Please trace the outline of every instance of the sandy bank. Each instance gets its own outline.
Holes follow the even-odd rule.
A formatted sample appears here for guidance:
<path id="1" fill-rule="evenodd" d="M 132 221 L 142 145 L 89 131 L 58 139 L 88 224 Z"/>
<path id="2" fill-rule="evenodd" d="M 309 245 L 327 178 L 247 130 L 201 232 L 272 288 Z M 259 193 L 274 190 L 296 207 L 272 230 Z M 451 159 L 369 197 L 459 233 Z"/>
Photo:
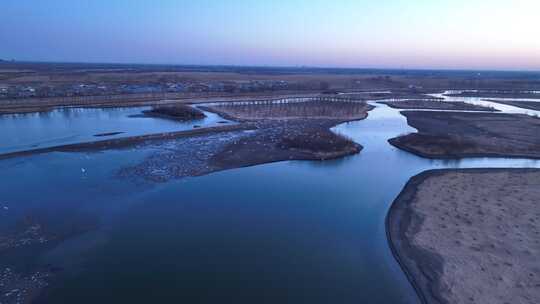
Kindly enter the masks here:
<path id="1" fill-rule="evenodd" d="M 418 130 L 418 132 L 394 138 L 389 140 L 391 144 L 399 148 L 423 157 L 431 158 L 454 159 L 469 157 L 501 157 L 540 158 L 540 119 L 526 115 L 514 114 L 444 112 L 433 111 L 403 111 L 401 114 L 407 117 L 408 124 Z"/>
<path id="2" fill-rule="evenodd" d="M 387 217 L 387 232 L 393 252 L 422 299 L 426 303 L 540 303 L 540 297 L 540 186 L 540 169 L 469 169 L 465 170 L 434 170 L 425 172 L 412 178 L 394 202 Z"/>

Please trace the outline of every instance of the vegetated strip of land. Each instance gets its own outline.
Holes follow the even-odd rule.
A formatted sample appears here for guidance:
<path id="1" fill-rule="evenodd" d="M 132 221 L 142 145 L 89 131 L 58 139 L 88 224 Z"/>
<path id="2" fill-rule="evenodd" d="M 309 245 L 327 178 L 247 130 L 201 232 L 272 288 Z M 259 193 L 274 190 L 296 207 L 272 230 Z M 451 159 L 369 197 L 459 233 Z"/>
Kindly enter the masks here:
<path id="1" fill-rule="evenodd" d="M 162 105 L 154 106 L 149 110 L 145 110 L 141 116 L 148 117 L 156 117 L 175 120 L 182 121 L 188 121 L 204 119 L 206 116 L 202 111 L 195 107 L 183 104 L 175 104 L 171 105 Z"/>
<path id="2" fill-rule="evenodd" d="M 406 117 L 409 125 L 417 129 L 419 133 L 414 133 L 390 139 L 389 142 L 396 147 L 426 158 L 455 159 L 470 157 L 501 157 L 524 158 L 540 158 L 540 119 L 526 115 L 518 114 L 457 112 L 425 111 L 404 111 L 400 113 Z"/>
<path id="3" fill-rule="evenodd" d="M 103 96 L 90 96 L 47 98 L 32 98 L 26 99 L 4 100 L 0 100 L 0 114 L 17 114 L 39 112 L 45 112 L 64 107 L 108 108 L 113 107 L 131 107 L 155 105 L 162 105 L 182 103 L 189 104 L 215 102 L 242 101 L 249 101 L 255 99 L 273 99 L 297 97 L 311 97 L 318 96 L 319 92 L 288 92 L 280 94 L 260 94 L 248 93 L 222 94 L 171 93 L 149 94 L 130 94 Z"/>
<path id="4" fill-rule="evenodd" d="M 412 178 L 394 202 L 387 217 L 387 232 L 392 251 L 420 296 L 424 303 L 478 303 L 482 304 L 505 303 L 540 303 L 540 204 L 540 169 L 466 169 L 462 170 L 437 170 L 427 171 Z"/>
<path id="5" fill-rule="evenodd" d="M 325 96 L 331 96 L 334 94 L 321 94 L 321 91 L 289 91 L 291 92 L 257 93 L 159 93 L 135 94 L 129 94 L 102 96 L 81 96 L 65 97 L 43 98 L 31 98 L 7 100 L 0 100 L 0 114 L 18 114 L 51 111 L 58 108 L 69 107 L 100 108 L 123 107 L 131 107 L 157 105 L 180 104 L 190 104 L 243 101 L 295 98 Z M 375 100 L 397 98 L 424 98 L 428 97 L 422 92 L 413 92 L 405 90 L 396 90 L 386 93 L 356 92 L 345 97 L 354 98 L 358 100 Z M 430 93 L 434 91 L 426 91 L 426 93 Z"/>
<path id="6" fill-rule="evenodd" d="M 517 107 L 522 108 L 533 110 L 540 111 L 540 100 L 538 101 L 533 101 L 513 100 L 506 100 L 508 99 L 503 100 L 491 99 L 487 99 L 487 101 L 503 104 L 509 105 Z"/>
<path id="7" fill-rule="evenodd" d="M 470 104 L 463 102 L 447 102 L 437 99 L 419 99 L 415 100 L 409 100 L 387 101 L 383 101 L 377 102 L 388 105 L 390 107 L 398 109 L 422 109 L 445 110 L 468 111 L 498 111 L 492 108 L 476 105 Z"/>
<path id="8" fill-rule="evenodd" d="M 359 120 L 367 117 L 367 111 L 374 108 L 364 102 L 357 101 L 350 99 L 339 99 L 337 98 L 333 101 L 322 98 L 320 99 L 314 99 L 307 102 L 275 103 L 251 103 L 236 105 L 238 104 L 224 104 L 213 106 L 204 106 L 200 108 L 217 113 L 222 116 L 232 120 L 243 121 L 278 120 L 310 119 L 351 120 Z"/>

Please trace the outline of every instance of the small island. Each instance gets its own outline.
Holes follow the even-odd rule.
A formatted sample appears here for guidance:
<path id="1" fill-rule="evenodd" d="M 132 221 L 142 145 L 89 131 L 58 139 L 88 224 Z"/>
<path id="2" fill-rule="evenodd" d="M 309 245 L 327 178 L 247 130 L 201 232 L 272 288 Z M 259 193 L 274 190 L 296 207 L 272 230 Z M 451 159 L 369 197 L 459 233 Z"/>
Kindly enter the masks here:
<path id="1" fill-rule="evenodd" d="M 167 144 L 167 149 L 159 149 L 140 163 L 120 169 L 118 175 L 122 177 L 138 177 L 151 182 L 164 182 L 169 180 L 191 176 L 198 176 L 218 171 L 286 160 L 325 160 L 338 158 L 361 152 L 362 146 L 347 138 L 334 133 L 329 129 L 336 125 L 348 121 L 365 119 L 373 107 L 362 101 L 327 101 L 323 98 L 314 98 L 313 100 L 302 102 L 276 103 L 271 101 L 237 104 L 231 103 L 204 107 L 205 110 L 214 112 L 228 119 L 235 121 L 239 124 L 202 129 L 200 133 L 193 133 L 187 137 L 175 137 L 175 139 L 147 141 L 140 144 L 157 147 Z"/>
<path id="2" fill-rule="evenodd" d="M 204 119 L 206 116 L 203 112 L 196 108 L 188 105 L 182 104 L 177 104 L 173 105 L 165 105 L 155 106 L 150 110 L 143 111 L 144 116 L 158 117 L 182 121 L 187 121 Z"/>

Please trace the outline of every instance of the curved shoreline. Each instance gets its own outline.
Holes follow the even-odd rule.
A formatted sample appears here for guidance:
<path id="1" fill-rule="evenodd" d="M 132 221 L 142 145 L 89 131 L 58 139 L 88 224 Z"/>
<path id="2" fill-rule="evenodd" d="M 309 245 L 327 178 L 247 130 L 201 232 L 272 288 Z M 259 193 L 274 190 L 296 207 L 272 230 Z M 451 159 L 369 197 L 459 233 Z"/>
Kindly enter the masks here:
<path id="1" fill-rule="evenodd" d="M 385 218 L 385 223 L 387 239 L 392 254 L 400 266 L 417 295 L 420 301 L 424 304 L 430 303 L 428 296 L 423 291 L 428 283 L 422 280 L 424 278 L 421 274 L 420 270 L 414 263 L 410 264 L 402 253 L 414 250 L 405 235 L 406 227 L 411 223 L 411 210 L 407 208 L 407 204 L 415 195 L 417 191 L 417 187 L 427 178 L 432 175 L 436 174 L 442 170 L 428 170 L 421 173 L 410 178 L 396 198 L 392 203 Z M 442 268 L 442 264 L 437 264 L 435 265 Z"/>
<path id="2" fill-rule="evenodd" d="M 407 145 L 406 141 L 419 133 L 413 133 L 394 138 L 389 139 L 388 143 L 395 147 L 399 149 L 416 155 L 420 157 L 435 160 L 460 160 L 470 158 L 496 158 L 519 159 L 540 159 L 540 155 L 534 154 L 510 154 L 493 152 L 489 153 L 456 153 L 438 154 L 434 154 L 426 153 L 418 149 L 416 149 Z"/>
<path id="3" fill-rule="evenodd" d="M 529 168 L 475 168 L 473 169 L 437 169 L 424 171 L 410 178 L 398 196 L 392 203 L 385 219 L 386 232 L 389 246 L 393 255 L 417 294 L 422 303 L 450 303 L 440 292 L 442 274 L 445 263 L 445 258 L 437 253 L 414 245 L 410 236 L 407 235 L 407 231 L 411 234 L 416 235 L 423 224 L 424 220 L 423 216 L 418 214 L 411 204 L 415 199 L 420 185 L 430 178 L 440 176 L 449 173 L 464 173 L 469 174 L 492 173 L 529 173 L 538 172 L 538 169 Z"/>
<path id="4" fill-rule="evenodd" d="M 415 128 L 417 132 L 399 136 L 387 140 L 392 145 L 403 150 L 425 158 L 434 159 L 458 159 L 478 157 L 523 158 L 540 159 L 540 138 L 537 134 L 540 130 L 540 119 L 521 114 L 468 112 L 450 112 L 432 111 L 428 112 L 416 111 L 401 111 L 400 114 L 406 117 L 408 125 Z"/>

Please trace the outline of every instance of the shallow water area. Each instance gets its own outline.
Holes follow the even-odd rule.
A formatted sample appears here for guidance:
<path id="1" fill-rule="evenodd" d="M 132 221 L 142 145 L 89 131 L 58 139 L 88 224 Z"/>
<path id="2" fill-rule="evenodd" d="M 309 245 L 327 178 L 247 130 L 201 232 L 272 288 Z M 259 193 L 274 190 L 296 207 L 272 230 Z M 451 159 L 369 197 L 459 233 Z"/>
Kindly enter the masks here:
<path id="1" fill-rule="evenodd" d="M 188 130 L 192 129 L 196 126 L 203 127 L 215 126 L 220 121 L 227 121 L 213 113 L 205 112 L 206 118 L 199 120 L 184 122 L 168 119 L 141 116 L 142 111 L 151 109 L 148 107 L 110 108 L 71 108 L 67 107 L 46 112 L 18 114 L 8 114 L 0 115 L 0 154 L 83 142 L 87 142 L 165 132 Z M 107 136 L 108 133 L 120 133 Z"/>

